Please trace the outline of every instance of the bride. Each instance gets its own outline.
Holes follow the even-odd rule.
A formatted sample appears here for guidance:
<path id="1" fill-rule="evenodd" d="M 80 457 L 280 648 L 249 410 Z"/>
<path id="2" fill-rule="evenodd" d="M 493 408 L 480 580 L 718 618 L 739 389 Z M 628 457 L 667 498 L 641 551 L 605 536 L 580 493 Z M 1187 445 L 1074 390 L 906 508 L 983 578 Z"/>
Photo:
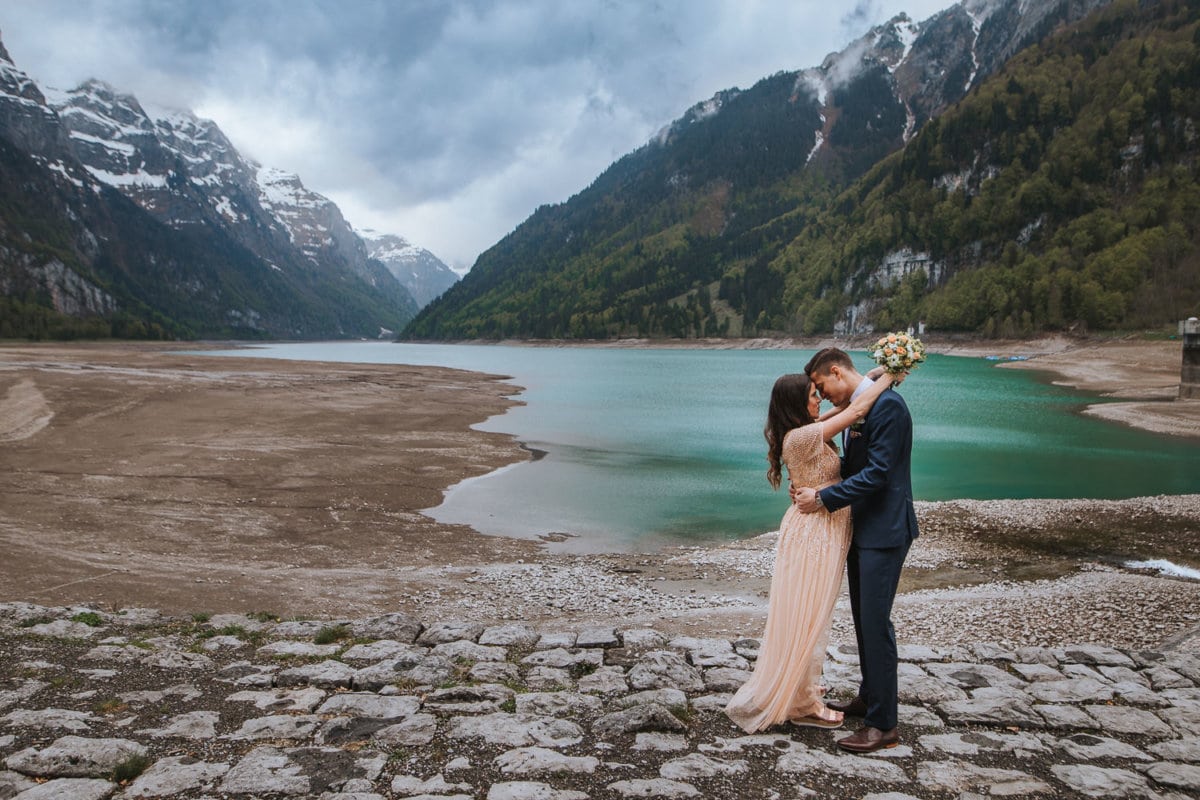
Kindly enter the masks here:
<path id="1" fill-rule="evenodd" d="M 833 729 L 842 726 L 843 714 L 825 706 L 819 684 L 832 615 L 851 538 L 850 508 L 831 513 L 803 513 L 792 504 L 782 518 L 771 585 L 766 627 L 753 673 L 727 705 L 725 712 L 743 731 L 754 732 L 787 721 L 797 725 Z M 778 490 L 785 464 L 791 484 L 823 488 L 839 481 L 840 457 L 829 441 L 861 420 L 884 391 L 904 378 L 884 373 L 848 405 L 819 416 L 820 395 L 806 374 L 787 374 L 777 380 L 772 391 L 764 433 L 768 446 L 768 481 Z"/>

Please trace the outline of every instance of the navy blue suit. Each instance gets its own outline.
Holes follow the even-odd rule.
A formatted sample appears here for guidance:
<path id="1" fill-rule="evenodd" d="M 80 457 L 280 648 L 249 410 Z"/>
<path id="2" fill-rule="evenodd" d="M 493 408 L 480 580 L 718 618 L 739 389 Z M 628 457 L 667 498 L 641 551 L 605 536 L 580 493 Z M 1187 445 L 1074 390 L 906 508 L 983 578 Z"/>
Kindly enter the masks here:
<path id="1" fill-rule="evenodd" d="M 918 535 L 911 483 L 912 419 L 901 395 L 889 389 L 879 397 L 857 432 L 851 431 L 842 461 L 842 482 L 819 491 L 821 501 L 829 511 L 851 506 L 853 531 L 847 562 L 849 592 L 859 652 L 862 683 L 858 692 L 867 704 L 866 725 L 884 730 L 896 728 L 898 699 L 897 656 L 895 637 L 890 615 L 903 563 L 911 543 Z"/>

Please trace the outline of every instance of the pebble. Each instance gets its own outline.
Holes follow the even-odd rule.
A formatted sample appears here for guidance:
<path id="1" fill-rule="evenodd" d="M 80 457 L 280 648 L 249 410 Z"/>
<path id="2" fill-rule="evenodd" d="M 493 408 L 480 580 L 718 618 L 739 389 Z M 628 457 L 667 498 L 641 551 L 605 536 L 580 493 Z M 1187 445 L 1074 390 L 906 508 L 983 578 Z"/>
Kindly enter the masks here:
<path id="1" fill-rule="evenodd" d="M 747 736 L 723 717 L 724 703 L 751 671 L 759 643 L 751 638 L 701 638 L 599 624 L 542 631 L 522 622 L 490 627 L 463 621 L 419 621 L 401 614 L 366 619 L 265 623 L 240 615 L 220 615 L 201 625 L 152 612 L 104 614 L 87 639 L 76 636 L 71 618 L 85 609 L 0 604 L 0 797 L 105 799 L 309 797 L 325 800 L 678 798 L 921 797 L 1185 797 L 1200 794 L 1200 660 L 1188 653 L 1128 650 L 1095 644 L 1013 648 L 998 644 L 901 647 L 901 747 L 866 756 L 845 755 L 834 744 L 856 726 L 833 732 L 782 726 Z M 857 655 L 845 645 L 831 649 L 825 679 L 839 695 L 854 688 Z M 237 627 L 274 637 L 257 648 L 226 646 L 204 650 L 205 631 Z M 317 646 L 317 632 L 340 625 L 356 633 L 353 641 Z M 43 619 L 37 626 L 20 628 L 23 619 Z"/>

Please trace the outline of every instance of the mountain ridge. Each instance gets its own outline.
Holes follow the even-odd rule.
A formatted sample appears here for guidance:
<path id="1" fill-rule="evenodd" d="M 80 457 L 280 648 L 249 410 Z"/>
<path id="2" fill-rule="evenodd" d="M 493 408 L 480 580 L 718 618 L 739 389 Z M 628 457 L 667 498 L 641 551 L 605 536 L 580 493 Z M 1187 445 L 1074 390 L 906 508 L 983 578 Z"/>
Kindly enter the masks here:
<path id="1" fill-rule="evenodd" d="M 177 337 L 314 338 L 386 335 L 402 327 L 419 309 L 410 292 L 384 264 L 372 258 L 332 201 L 304 187 L 298 176 L 268 170 L 243 157 L 215 123 L 184 110 L 143 107 L 137 98 L 93 78 L 68 91 L 41 88 L 14 64 L 0 42 L 0 136 L 15 147 L 9 158 L 29 157 L 35 166 L 25 179 L 40 184 L 40 194 L 69 193 L 50 205 L 33 203 L 10 183 L 0 217 L 0 301 L 6 308 L 0 336 L 129 335 L 130 330 Z M 69 256 L 44 260 L 45 229 L 73 230 Z M 121 195 L 154 220 L 157 226 L 115 200 Z M 102 237 L 88 226 L 113 227 Z M 29 208 L 39 208 L 44 217 L 30 216 Z"/>

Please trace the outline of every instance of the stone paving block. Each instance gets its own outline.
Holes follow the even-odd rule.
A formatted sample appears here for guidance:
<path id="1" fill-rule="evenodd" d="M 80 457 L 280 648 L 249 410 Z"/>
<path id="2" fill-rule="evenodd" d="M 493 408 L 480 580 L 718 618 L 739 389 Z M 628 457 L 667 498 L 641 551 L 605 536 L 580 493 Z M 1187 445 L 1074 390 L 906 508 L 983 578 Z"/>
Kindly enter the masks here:
<path id="1" fill-rule="evenodd" d="M 599 759 L 593 756 L 570 757 L 546 748 L 538 747 L 524 747 L 509 750 L 494 759 L 494 763 L 501 773 L 508 775 L 533 775 L 561 773 L 590 774 L 594 773 L 599 765 Z"/>
<path id="2" fill-rule="evenodd" d="M 742 760 L 731 760 L 715 759 L 699 753 L 693 753 L 682 757 L 670 760 L 661 766 L 659 772 L 661 777 L 670 780 L 687 781 L 718 776 L 731 776 L 749 773 L 749 764 Z"/>
<path id="3" fill-rule="evenodd" d="M 854 778 L 888 784 L 899 783 L 910 783 L 909 779 L 901 767 L 870 756 L 862 756 L 820 751 L 801 747 L 793 749 L 781 756 L 775 765 L 778 772 L 807 775 L 812 772 L 829 773 L 849 778 Z"/>
<path id="4" fill-rule="evenodd" d="M 1128 770 L 1113 768 L 1106 768 L 1088 764 L 1056 765 L 1049 767 L 1055 777 L 1071 790 L 1089 797 L 1102 798 L 1153 798 L 1155 794 L 1144 776 Z"/>
<path id="5" fill-rule="evenodd" d="M 1056 668 L 1040 663 L 1029 664 L 1025 663 L 1014 663 L 1011 668 L 1027 682 L 1057 681 L 1065 679 L 1065 675 Z"/>
<path id="6" fill-rule="evenodd" d="M 1054 794 L 1054 787 L 1032 775 L 1018 771 L 983 767 L 959 760 L 939 762 L 924 762 L 917 767 L 917 782 L 924 787 L 946 792 L 965 792 L 973 790 L 983 790 L 990 796 L 1025 797 L 1042 794 Z"/>
<path id="7" fill-rule="evenodd" d="M 922 736 L 919 740 L 921 747 L 932 752 L 940 752 L 952 755 L 977 755 L 981 753 L 1010 753 L 1025 758 L 1048 752 L 1049 748 L 1038 737 L 1025 733 L 1003 733 L 988 731 L 974 731 L 965 733 L 939 734 Z"/>
<path id="8" fill-rule="evenodd" d="M 576 684 L 578 691 L 606 696 L 623 694 L 629 691 L 629 686 L 622 668 L 615 666 L 602 666 L 591 673 L 580 677 Z"/>
<path id="9" fill-rule="evenodd" d="M 634 750 L 658 751 L 663 752 L 673 752 L 687 749 L 689 745 L 685 735 L 657 732 L 639 732 L 635 736 Z"/>
<path id="10" fill-rule="evenodd" d="M 592 731 L 597 737 L 606 738 L 645 731 L 678 732 L 686 732 L 686 725 L 665 707 L 655 703 L 630 707 L 626 709 L 599 717 L 592 724 Z"/>
<path id="11" fill-rule="evenodd" d="M 216 727 L 220 716 L 218 712 L 208 711 L 193 711 L 174 716 L 162 727 L 154 729 L 142 729 L 139 733 L 161 738 L 170 737 L 200 740 L 207 740 L 216 737 Z"/>
<path id="12" fill-rule="evenodd" d="M 1057 730 L 1093 730 L 1098 727 L 1098 723 L 1082 709 L 1073 705 L 1055 704 L 1034 704 L 1033 709 L 1043 720 L 1046 728 Z"/>
<path id="13" fill-rule="evenodd" d="M 417 644 L 428 646 L 434 646 L 462 640 L 476 642 L 484 630 L 483 624 L 464 621 L 453 621 L 451 622 L 436 622 L 429 625 L 416 639 Z"/>
<path id="14" fill-rule="evenodd" d="M 668 640 L 662 633 L 653 629 L 634 629 L 623 631 L 622 638 L 625 649 L 632 651 L 646 651 L 662 649 L 666 644 Z"/>
<path id="15" fill-rule="evenodd" d="M 239 691 L 228 696 L 226 700 L 232 702 L 248 702 L 262 710 L 279 712 L 290 711 L 311 712 L 323 701 L 327 694 L 324 690 L 313 687 L 295 689 L 253 690 Z"/>
<path id="16" fill-rule="evenodd" d="M 363 638 L 387 639 L 409 644 L 413 643 L 423 630 L 423 625 L 417 620 L 401 612 L 395 612 L 358 621 L 351 622 L 350 629 L 356 637 Z"/>
<path id="17" fill-rule="evenodd" d="M 579 791 L 555 789 L 548 784 L 537 782 L 517 781 L 513 782 L 502 782 L 494 784 L 490 787 L 487 796 L 487 800 L 589 800 L 588 794 Z"/>
<path id="18" fill-rule="evenodd" d="M 341 656 L 341 660 L 353 663 L 372 662 L 379 662 L 389 660 L 395 660 L 406 657 L 410 658 L 412 663 L 417 663 L 428 653 L 429 649 L 411 644 L 388 639 L 383 639 L 372 642 L 357 644 L 351 647 Z"/>
<path id="19" fill-rule="evenodd" d="M 1155 738 L 1170 738 L 1175 736 L 1174 730 L 1151 712 L 1126 706 L 1088 705 L 1083 708 L 1097 721 L 1103 730 L 1119 733 L 1138 734 Z"/>
<path id="20" fill-rule="evenodd" d="M 372 741 L 383 747 L 391 748 L 402 747 L 417 747 L 429 744 L 435 738 L 437 731 L 437 718 L 428 714 L 416 714 L 400 722 L 377 730 L 372 736 Z"/>
<path id="21" fill-rule="evenodd" d="M 80 778 L 59 778 L 30 788 L 17 795 L 18 800 L 104 800 L 112 796 L 118 787 L 107 780 Z"/>
<path id="22" fill-rule="evenodd" d="M 953 662 L 945 663 L 936 662 L 924 664 L 925 671 L 944 682 L 965 690 L 971 690 L 986 687 L 1023 687 L 1026 683 L 1019 677 L 990 664 L 977 664 Z"/>
<path id="23" fill-rule="evenodd" d="M 1165 666 L 1155 666 L 1145 670 L 1143 674 L 1150 682 L 1152 688 L 1157 691 L 1169 689 L 1190 688 L 1194 686 L 1193 682 L 1179 673 Z"/>
<path id="24" fill-rule="evenodd" d="M 538 650 L 524 657 L 520 662 L 526 666 L 538 666 L 562 669 L 567 669 L 577 666 L 599 667 L 603 665 L 603 651 L 594 649 L 590 650 L 557 648 L 546 650 Z"/>
<path id="25" fill-rule="evenodd" d="M 1040 728 L 1045 724 L 1043 719 L 1028 702 L 1004 697 L 997 697 L 942 702 L 937 708 L 950 724 L 988 724 L 1034 728 Z"/>
<path id="26" fill-rule="evenodd" d="M 425 696 L 422 706 L 427 710 L 451 714 L 481 714 L 501 711 L 501 706 L 514 700 L 514 691 L 506 686 L 495 684 L 486 684 L 477 686 L 458 686 L 434 691 Z"/>
<path id="27" fill-rule="evenodd" d="M 439 774 L 427 779 L 422 779 L 417 776 L 409 775 L 398 775 L 393 777 L 390 786 L 392 793 L 404 797 L 410 797 L 420 795 L 432 795 L 443 796 L 455 792 L 469 792 L 473 789 L 468 783 L 448 783 L 443 775 Z"/>
<path id="28" fill-rule="evenodd" d="M 89 738 L 74 736 L 65 736 L 40 749 L 31 747 L 8 756 L 5 761 L 6 768 L 31 776 L 54 778 L 58 777 L 87 778 L 106 776 L 112 773 L 116 767 L 134 757 L 146 757 L 148 752 L 144 745 L 127 739 L 111 738 Z"/>
<path id="29" fill-rule="evenodd" d="M 587 716 L 597 714 L 601 709 L 603 704 L 599 697 L 567 691 L 559 692 L 533 692 L 516 695 L 515 704 L 517 713 L 558 717 L 580 715 Z"/>
<path id="30" fill-rule="evenodd" d="M 282 739 L 298 740 L 307 738 L 313 735 L 323 721 L 321 717 L 314 715 L 271 715 L 264 717 L 246 720 L 236 732 L 228 734 L 226 738 L 237 740 L 241 739 L 250 740 L 267 739 L 271 740 Z"/>
<path id="31" fill-rule="evenodd" d="M 1192 764 L 1185 764 L 1160 762 L 1137 768 L 1146 773 L 1158 785 L 1192 793 L 1200 793 L 1200 767 Z"/>
<path id="32" fill-rule="evenodd" d="M 666 798 L 670 799 L 698 797 L 702 794 L 691 784 L 659 778 L 661 779 L 638 779 L 619 781 L 609 784 L 608 789 L 626 798 Z"/>
<path id="33" fill-rule="evenodd" d="M 655 703 L 668 707 L 686 707 L 688 703 L 688 695 L 678 689 L 666 688 L 640 691 L 622 697 L 614 698 L 612 704 L 621 708 L 626 708 L 640 704 Z"/>
<path id="34" fill-rule="evenodd" d="M 372 693 L 358 692 L 334 693 L 317 709 L 317 714 L 332 714 L 356 717 L 365 717 L 381 719 L 396 719 L 409 717 L 421 709 L 421 702 L 419 698 L 411 696 L 382 696 Z"/>
<path id="35" fill-rule="evenodd" d="M 526 623 L 512 623 L 486 628 L 479 638 L 478 643 L 482 645 L 509 647 L 515 647 L 521 649 L 532 649 L 541 637 L 532 626 Z"/>
<path id="36" fill-rule="evenodd" d="M 528 669 L 525 675 L 525 683 L 530 689 L 539 690 L 551 690 L 571 688 L 576 684 L 567 669 L 537 666 Z"/>
<path id="37" fill-rule="evenodd" d="M 1136 667 L 1135 662 L 1127 655 L 1111 647 L 1095 644 L 1084 644 L 1055 649 L 1055 655 L 1061 663 L 1066 664 L 1075 663 L 1079 664 Z"/>
<path id="38" fill-rule="evenodd" d="M 578 632 L 573 630 L 566 630 L 562 631 L 544 632 L 540 636 L 534 647 L 535 650 L 569 649 L 574 647 L 578 636 Z"/>
<path id="39" fill-rule="evenodd" d="M 320 645 L 308 642 L 289 640 L 281 640 L 267 643 L 256 650 L 256 656 L 262 658 L 282 657 L 291 658 L 300 658 L 327 657 L 337 653 L 341 646 L 337 644 L 330 644 Z"/>
<path id="40" fill-rule="evenodd" d="M 208 788 L 227 773 L 231 765 L 224 763 L 210 763 L 184 756 L 170 756 L 158 760 L 132 782 L 122 796 L 126 798 L 147 798 L 170 797 L 189 791 Z"/>
<path id="41" fill-rule="evenodd" d="M 1145 749 L 1162 759 L 1170 761 L 1177 761 L 1193 763 L 1200 763 L 1200 742 L 1192 737 L 1181 739 L 1174 739 L 1153 744 Z"/>
<path id="42" fill-rule="evenodd" d="M 750 677 L 752 673 L 747 669 L 734 669 L 722 667 L 705 669 L 703 676 L 704 683 L 707 690 L 717 692 L 736 692 Z"/>
<path id="43" fill-rule="evenodd" d="M 621 642 L 614 627 L 586 627 L 579 631 L 574 646 L 582 648 L 614 648 L 620 646 Z"/>
<path id="44" fill-rule="evenodd" d="M 1051 703 L 1095 703 L 1110 700 L 1115 696 L 1111 686 L 1089 678 L 1070 678 L 1059 681 L 1030 683 L 1026 691 L 1034 700 Z"/>
<path id="45" fill-rule="evenodd" d="M 336 661 L 324 661 L 314 664 L 304 665 L 282 670 L 275 677 L 276 684 L 280 686 L 302 686 L 307 685 L 327 689 L 349 687 L 356 671 L 346 664 Z"/>
<path id="46" fill-rule="evenodd" d="M 478 738 L 492 744 L 514 747 L 537 745 L 548 747 L 563 747 L 575 744 L 583 740 L 583 730 L 571 721 L 534 715 L 510 714 L 502 712 L 478 717 L 459 717 L 451 720 L 448 735 L 451 739 Z"/>
<path id="47" fill-rule="evenodd" d="M 507 649 L 503 647 L 481 645 L 471 641 L 462 640 L 437 645 L 432 649 L 433 653 L 444 658 L 472 662 L 504 662 L 507 657 Z"/>
<path id="48" fill-rule="evenodd" d="M 1104 759 L 1120 759 L 1142 761 L 1152 761 L 1151 757 L 1134 746 L 1113 738 L 1083 733 L 1079 733 L 1059 739 L 1047 738 L 1052 747 L 1065 753 L 1075 760 L 1089 762 Z"/>
<path id="49" fill-rule="evenodd" d="M 90 729 L 90 722 L 97 718 L 91 713 L 65 709 L 49 708 L 45 709 L 23 709 L 12 711 L 1 719 L 4 723 L 12 727 L 38 728 L 52 730 L 64 730 L 74 732 L 84 732 Z"/>
<path id="50" fill-rule="evenodd" d="M 1200 704 L 1192 707 L 1174 707 L 1162 709 L 1155 712 L 1157 716 L 1168 724 L 1181 735 L 1200 736 Z"/>
<path id="51" fill-rule="evenodd" d="M 652 651 L 645 654 L 629 672 L 628 678 L 630 686 L 636 690 L 664 688 L 673 688 L 688 692 L 697 692 L 706 689 L 701 672 L 689 664 L 680 653 L 668 651 Z"/>

